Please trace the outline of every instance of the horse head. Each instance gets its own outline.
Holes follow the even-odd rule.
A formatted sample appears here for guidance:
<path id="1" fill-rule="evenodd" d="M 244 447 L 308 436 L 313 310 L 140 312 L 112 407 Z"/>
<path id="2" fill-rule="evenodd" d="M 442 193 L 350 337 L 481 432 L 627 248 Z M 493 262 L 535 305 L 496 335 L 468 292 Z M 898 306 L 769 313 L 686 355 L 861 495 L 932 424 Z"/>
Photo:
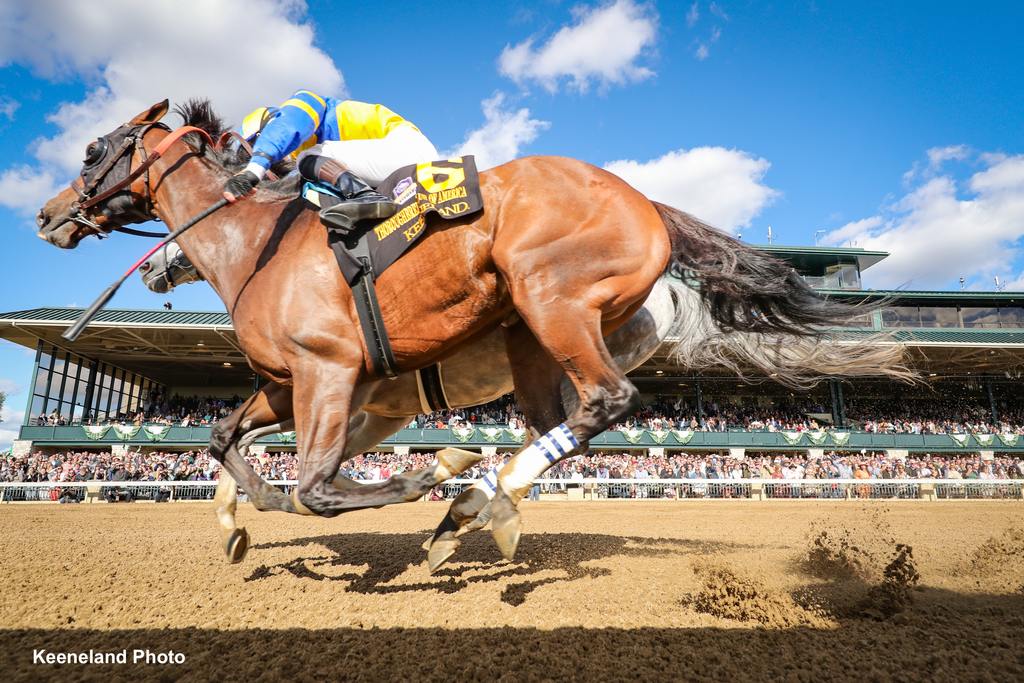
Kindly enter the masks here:
<path id="1" fill-rule="evenodd" d="M 107 134 L 99 137 L 86 147 L 82 170 L 70 186 L 48 201 L 37 215 L 38 237 L 64 249 L 75 248 L 84 237 L 91 235 L 102 237 L 125 225 L 153 220 L 154 216 L 147 174 L 132 178 L 132 169 L 144 164 L 145 152 L 140 140 L 153 127 L 164 127 L 158 123 L 168 110 L 168 100 L 157 103 Z"/>
<path id="2" fill-rule="evenodd" d="M 176 242 L 171 242 L 158 250 L 139 267 L 143 283 L 153 292 L 162 294 L 168 292 L 177 286 L 198 281 L 203 279 L 196 268 L 182 251 Z"/>

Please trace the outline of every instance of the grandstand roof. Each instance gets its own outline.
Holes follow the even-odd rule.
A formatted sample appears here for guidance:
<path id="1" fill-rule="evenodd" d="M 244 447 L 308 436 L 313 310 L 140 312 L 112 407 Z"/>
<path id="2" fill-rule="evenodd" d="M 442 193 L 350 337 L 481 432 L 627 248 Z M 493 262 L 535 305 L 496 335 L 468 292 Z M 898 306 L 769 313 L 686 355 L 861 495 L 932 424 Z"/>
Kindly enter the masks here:
<path id="1" fill-rule="evenodd" d="M 227 312 L 169 311 L 165 310 L 109 309 L 101 312 L 75 343 L 69 344 L 59 336 L 83 310 L 78 308 L 49 307 L 0 313 L 0 338 L 34 349 L 40 340 L 71 351 L 87 358 L 103 361 L 146 376 L 168 385 L 205 386 L 214 381 L 223 384 L 247 384 L 252 373 L 238 344 Z"/>
<path id="2" fill-rule="evenodd" d="M 849 263 L 856 262 L 859 270 L 862 271 L 874 265 L 889 256 L 889 252 L 879 251 L 871 251 L 859 248 L 835 247 L 807 247 L 770 245 L 756 245 L 757 249 L 768 252 L 777 257 L 792 263 L 797 270 L 803 273 L 820 271 L 826 266 L 838 263 Z"/>
<path id="3" fill-rule="evenodd" d="M 230 316 L 225 312 L 182 311 L 135 309 L 106 309 L 99 312 L 91 325 L 100 325 L 104 323 L 182 327 L 222 327 L 231 325 Z M 83 309 L 60 307 L 47 307 L 4 313 L 0 313 L 0 320 L 16 320 L 46 323 L 62 322 L 69 323 L 75 320 Z"/>

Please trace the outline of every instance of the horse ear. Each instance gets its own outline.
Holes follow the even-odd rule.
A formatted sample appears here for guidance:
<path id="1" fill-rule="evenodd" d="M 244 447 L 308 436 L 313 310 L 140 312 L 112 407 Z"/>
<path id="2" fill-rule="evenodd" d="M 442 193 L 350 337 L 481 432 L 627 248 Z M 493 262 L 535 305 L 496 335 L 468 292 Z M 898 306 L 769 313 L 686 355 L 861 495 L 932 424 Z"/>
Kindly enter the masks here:
<path id="1" fill-rule="evenodd" d="M 133 125 L 142 125 L 159 121 L 167 112 L 169 108 L 169 101 L 166 99 L 157 103 L 148 109 L 135 116 L 129 123 Z"/>

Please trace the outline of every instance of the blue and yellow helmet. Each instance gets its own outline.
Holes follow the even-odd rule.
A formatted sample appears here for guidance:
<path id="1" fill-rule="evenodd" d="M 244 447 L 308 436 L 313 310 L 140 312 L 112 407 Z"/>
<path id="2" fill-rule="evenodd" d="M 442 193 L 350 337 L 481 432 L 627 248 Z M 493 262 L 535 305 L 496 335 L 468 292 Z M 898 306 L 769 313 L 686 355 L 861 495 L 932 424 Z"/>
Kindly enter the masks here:
<path id="1" fill-rule="evenodd" d="M 260 107 L 251 112 L 243 118 L 241 126 L 241 136 L 251 143 L 259 134 L 267 123 L 277 116 L 279 112 L 279 108 L 275 107 Z"/>

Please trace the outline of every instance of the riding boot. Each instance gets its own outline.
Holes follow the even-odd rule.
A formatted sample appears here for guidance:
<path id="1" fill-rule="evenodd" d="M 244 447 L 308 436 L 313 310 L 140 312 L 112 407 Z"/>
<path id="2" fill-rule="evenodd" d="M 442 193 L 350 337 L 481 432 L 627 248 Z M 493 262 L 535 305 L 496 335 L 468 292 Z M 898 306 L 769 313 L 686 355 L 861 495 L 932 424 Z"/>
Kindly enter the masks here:
<path id="1" fill-rule="evenodd" d="M 394 214 L 398 207 L 392 200 L 380 194 L 352 173 L 346 170 L 335 179 L 334 186 L 343 198 L 342 203 L 320 210 L 321 220 L 330 225 L 345 229 L 349 229 L 359 221 L 366 220 L 381 220 Z"/>
<path id="2" fill-rule="evenodd" d="M 299 160 L 299 173 L 308 180 L 322 182 L 334 187 L 342 199 L 341 203 L 322 209 L 320 215 L 322 222 L 345 233 L 350 232 L 357 222 L 364 220 L 380 220 L 394 214 L 397 210 L 397 204 L 380 194 L 332 158 L 320 155 L 308 155 Z"/>

